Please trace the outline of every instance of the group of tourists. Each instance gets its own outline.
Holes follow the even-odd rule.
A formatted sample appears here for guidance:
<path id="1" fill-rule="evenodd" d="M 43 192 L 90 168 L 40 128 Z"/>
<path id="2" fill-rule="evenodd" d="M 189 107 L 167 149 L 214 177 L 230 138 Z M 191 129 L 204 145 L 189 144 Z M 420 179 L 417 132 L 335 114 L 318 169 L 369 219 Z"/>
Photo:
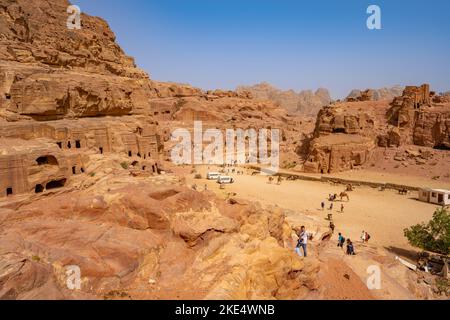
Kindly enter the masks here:
<path id="1" fill-rule="evenodd" d="M 298 241 L 295 250 L 298 255 L 302 257 L 307 257 L 307 250 L 308 240 L 312 240 L 312 235 L 307 232 L 305 226 L 302 226 L 298 235 Z M 356 255 L 354 245 L 351 239 L 346 239 L 340 232 L 338 235 L 338 241 L 337 246 L 343 249 L 345 245 L 345 251 L 347 255 Z M 366 231 L 362 231 L 361 237 L 362 243 L 366 243 L 370 240 L 370 235 Z M 330 224 L 330 228 L 334 233 L 335 225 L 331 220 Z"/>
<path id="2" fill-rule="evenodd" d="M 231 168 L 233 169 L 224 169 L 223 172 L 227 174 L 245 175 L 245 171 L 243 170 L 239 170 L 235 168 Z"/>
<path id="3" fill-rule="evenodd" d="M 341 235 L 343 234 L 339 233 L 338 238 L 338 242 L 337 246 L 341 248 L 344 248 L 344 244 L 346 244 L 346 254 L 349 255 L 356 255 L 353 243 L 350 239 L 346 239 Z"/>
<path id="4" fill-rule="evenodd" d="M 307 248 L 308 242 L 311 238 L 311 236 L 306 230 L 305 226 L 302 226 L 298 235 L 298 239 L 297 246 L 296 245 L 295 251 L 299 256 L 303 257 L 307 257 Z M 354 245 L 351 239 L 347 239 L 341 234 L 343 233 L 339 233 L 338 236 L 338 241 L 337 246 L 343 249 L 345 244 L 345 251 L 347 255 L 356 255 Z"/>
<path id="5" fill-rule="evenodd" d="M 323 212 L 325 209 L 325 205 L 326 205 L 324 201 L 321 202 L 321 208 Z M 340 212 L 343 213 L 345 208 L 344 205 L 345 204 L 341 204 L 340 208 Z M 334 206 L 333 202 L 331 202 L 329 207 L 328 210 L 333 210 Z"/>

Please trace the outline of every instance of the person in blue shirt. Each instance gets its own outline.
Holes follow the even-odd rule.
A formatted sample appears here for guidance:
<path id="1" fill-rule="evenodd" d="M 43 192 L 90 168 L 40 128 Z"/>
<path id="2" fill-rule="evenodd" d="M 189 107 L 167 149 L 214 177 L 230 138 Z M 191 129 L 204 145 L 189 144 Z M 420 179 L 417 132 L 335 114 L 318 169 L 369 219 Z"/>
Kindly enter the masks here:
<path id="1" fill-rule="evenodd" d="M 347 249 L 346 251 L 347 255 L 355 255 L 354 248 L 352 241 L 349 239 L 347 239 Z"/>
<path id="2" fill-rule="evenodd" d="M 345 238 L 341 235 L 343 234 L 339 233 L 338 238 L 338 247 L 339 247 L 343 248 L 343 244 L 345 243 Z"/>

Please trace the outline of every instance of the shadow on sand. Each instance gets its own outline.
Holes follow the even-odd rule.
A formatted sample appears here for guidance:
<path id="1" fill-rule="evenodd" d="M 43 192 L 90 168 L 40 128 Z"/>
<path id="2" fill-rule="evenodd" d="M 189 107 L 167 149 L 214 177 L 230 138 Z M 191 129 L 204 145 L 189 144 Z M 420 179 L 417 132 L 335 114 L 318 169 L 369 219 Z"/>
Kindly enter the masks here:
<path id="1" fill-rule="evenodd" d="M 418 255 L 418 251 L 413 250 L 409 250 L 401 248 L 390 246 L 384 248 L 393 254 L 400 257 L 405 258 L 414 262 L 417 261 Z"/>

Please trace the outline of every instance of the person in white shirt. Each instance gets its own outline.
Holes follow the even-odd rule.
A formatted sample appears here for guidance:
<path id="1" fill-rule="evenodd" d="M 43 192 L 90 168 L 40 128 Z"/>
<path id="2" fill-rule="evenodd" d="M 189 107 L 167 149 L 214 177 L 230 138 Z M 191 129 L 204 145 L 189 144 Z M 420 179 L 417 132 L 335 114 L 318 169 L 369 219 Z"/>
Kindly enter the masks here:
<path id="1" fill-rule="evenodd" d="M 302 256 L 307 257 L 307 249 L 308 235 L 306 231 L 305 226 L 302 226 L 301 229 L 299 236 L 299 239 L 297 244 L 296 251 L 299 256 Z M 303 250 L 303 256 L 300 250 L 301 247 Z"/>
<path id="2" fill-rule="evenodd" d="M 366 240 L 366 232 L 364 231 L 362 231 L 360 238 L 363 244 Z"/>

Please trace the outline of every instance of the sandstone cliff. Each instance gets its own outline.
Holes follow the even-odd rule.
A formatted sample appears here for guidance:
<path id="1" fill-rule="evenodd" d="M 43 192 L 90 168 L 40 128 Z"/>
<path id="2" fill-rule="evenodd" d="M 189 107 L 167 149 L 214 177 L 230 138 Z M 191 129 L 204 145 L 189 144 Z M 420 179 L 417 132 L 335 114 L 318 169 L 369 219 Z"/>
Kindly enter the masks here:
<path id="1" fill-rule="evenodd" d="M 308 146 L 304 156 L 304 170 L 310 172 L 330 173 L 360 168 L 370 163 L 375 167 L 384 162 L 388 163 L 390 159 L 383 159 L 381 163 L 371 160 L 377 148 L 397 148 L 401 146 L 413 145 L 437 149 L 450 150 L 449 132 L 450 104 L 443 95 L 438 95 L 430 90 L 429 86 L 425 84 L 419 87 L 407 86 L 400 95 L 391 100 L 376 100 L 373 90 L 367 90 L 342 102 L 336 103 L 322 109 L 318 115 L 313 137 L 307 141 Z M 420 161 L 421 166 L 425 164 Z"/>
<path id="2" fill-rule="evenodd" d="M 279 128 L 283 130 L 283 142 L 288 145 L 296 136 L 288 133 L 298 123 L 272 101 L 253 100 L 251 93 L 216 90 L 206 92 L 188 85 L 152 81 L 117 44 L 114 35 L 103 19 L 82 15 L 82 30 L 66 29 L 68 0 L 0 0 L 0 299 L 205 299 L 251 299 L 300 298 L 316 288 L 317 260 L 303 261 L 292 251 L 296 238 L 281 209 L 268 210 L 254 204 L 235 200 L 229 203 L 207 192 L 197 192 L 186 186 L 184 180 L 164 172 L 172 170 L 172 165 L 165 161 L 173 128 L 192 128 L 194 120 L 202 120 L 205 128 Z M 68 266 L 79 266 L 81 273 L 81 290 L 70 290 L 66 282 Z"/>

